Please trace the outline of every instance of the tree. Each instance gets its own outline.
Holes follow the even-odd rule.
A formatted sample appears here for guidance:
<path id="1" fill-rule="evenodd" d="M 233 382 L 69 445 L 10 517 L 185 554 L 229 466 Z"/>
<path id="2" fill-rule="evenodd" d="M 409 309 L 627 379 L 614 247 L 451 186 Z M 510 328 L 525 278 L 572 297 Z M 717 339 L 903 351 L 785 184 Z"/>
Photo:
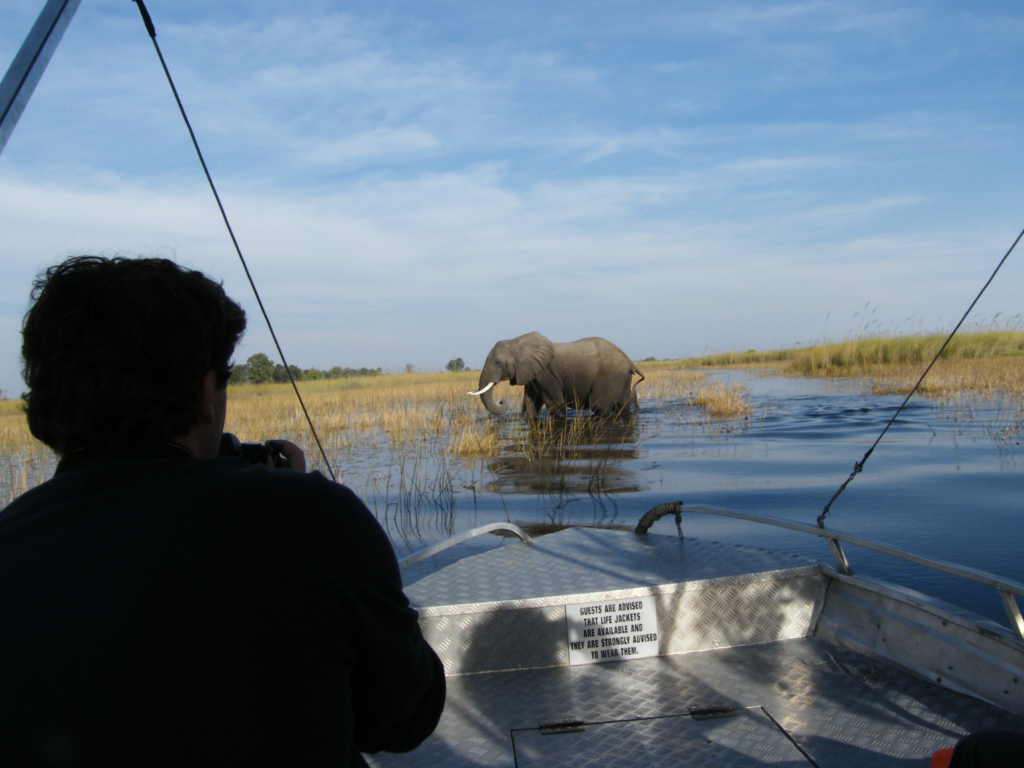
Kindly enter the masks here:
<path id="1" fill-rule="evenodd" d="M 456 358 L 451 360 L 446 364 L 445 368 L 450 372 L 457 372 L 461 371 L 465 369 L 465 364 L 462 358 Z"/>
<path id="2" fill-rule="evenodd" d="M 273 381 L 279 383 L 286 383 L 292 380 L 297 381 L 301 381 L 304 377 L 302 369 L 294 365 L 289 365 L 287 370 L 283 364 L 275 364 L 273 371 Z M 289 378 L 289 370 L 291 373 L 291 378 Z"/>
<path id="3" fill-rule="evenodd" d="M 228 383 L 233 385 L 245 383 L 249 381 L 249 368 L 248 364 L 236 364 L 233 365 Z"/>
<path id="4" fill-rule="evenodd" d="M 249 358 L 246 364 L 248 368 L 248 380 L 256 384 L 272 382 L 274 378 L 275 363 L 266 355 L 262 353 L 256 353 Z"/>

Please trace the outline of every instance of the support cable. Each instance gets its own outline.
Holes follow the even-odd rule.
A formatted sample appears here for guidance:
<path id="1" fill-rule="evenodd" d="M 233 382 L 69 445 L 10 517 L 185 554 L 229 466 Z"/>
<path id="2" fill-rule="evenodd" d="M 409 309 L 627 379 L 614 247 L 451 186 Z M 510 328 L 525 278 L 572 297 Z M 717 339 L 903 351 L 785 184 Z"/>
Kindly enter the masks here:
<path id="1" fill-rule="evenodd" d="M 143 0 L 133 0 L 138 6 L 144 22 L 170 86 L 215 199 L 235 249 L 264 318 L 284 367 L 328 472 L 333 480 L 338 482 L 298 388 L 295 380 L 276 335 L 234 233 L 201 151 L 199 145 L 157 41 L 155 28 Z"/>
<path id="2" fill-rule="evenodd" d="M 853 471 L 828 502 L 817 519 L 817 526 L 823 529 L 825 517 L 830 513 L 831 505 L 842 493 L 858 473 L 862 471 L 865 463 L 888 430 L 902 411 L 946 348 L 949 343 L 964 322 L 1007 259 L 1024 235 L 1023 229 L 1008 250 L 1004 255 L 987 281 L 981 289 L 953 330 L 949 335 L 905 399 L 893 415 L 880 434 L 859 462 L 855 463 Z"/>

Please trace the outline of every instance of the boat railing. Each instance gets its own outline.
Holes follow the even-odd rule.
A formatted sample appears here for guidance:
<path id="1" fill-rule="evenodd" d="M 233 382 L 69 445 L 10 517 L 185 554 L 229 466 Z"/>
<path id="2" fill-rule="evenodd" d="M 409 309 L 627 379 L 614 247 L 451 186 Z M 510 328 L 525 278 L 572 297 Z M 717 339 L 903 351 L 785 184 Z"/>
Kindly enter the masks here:
<path id="1" fill-rule="evenodd" d="M 836 561 L 838 569 L 843 575 L 852 575 L 853 571 L 840 543 L 846 543 L 899 558 L 934 570 L 956 576 L 995 588 L 999 594 L 1013 630 L 1018 640 L 1024 641 L 1024 621 L 1015 596 L 1024 596 L 1024 584 L 999 577 L 981 570 L 941 560 L 926 558 L 900 549 L 894 546 L 857 537 L 831 530 L 780 519 L 712 507 L 680 505 L 680 512 L 712 515 L 744 520 L 805 533 L 825 538 Z"/>
<path id="2" fill-rule="evenodd" d="M 449 548 L 473 538 L 484 534 L 502 531 L 513 534 L 526 543 L 532 543 L 532 538 L 518 526 L 508 523 L 498 522 L 476 528 L 453 537 L 418 552 L 412 554 L 398 561 L 399 567 L 404 568 L 437 554 Z"/>
<path id="3" fill-rule="evenodd" d="M 945 561 L 923 557 L 884 543 L 869 540 L 836 531 L 782 519 L 705 506 L 685 506 L 681 504 L 672 511 L 719 516 L 763 524 L 808 534 L 825 539 L 836 561 L 839 572 L 846 575 L 854 574 L 841 543 L 846 543 L 908 561 L 935 570 L 989 586 L 997 590 L 1009 619 L 1010 626 L 1018 640 L 1024 641 L 1024 618 L 1016 600 L 1016 596 L 1024 596 L 1024 584 L 999 577 L 981 570 Z M 531 537 L 519 527 L 511 523 L 497 522 L 470 530 L 399 560 L 399 567 L 404 568 L 480 535 L 501 531 L 513 534 L 526 543 L 532 542 Z"/>

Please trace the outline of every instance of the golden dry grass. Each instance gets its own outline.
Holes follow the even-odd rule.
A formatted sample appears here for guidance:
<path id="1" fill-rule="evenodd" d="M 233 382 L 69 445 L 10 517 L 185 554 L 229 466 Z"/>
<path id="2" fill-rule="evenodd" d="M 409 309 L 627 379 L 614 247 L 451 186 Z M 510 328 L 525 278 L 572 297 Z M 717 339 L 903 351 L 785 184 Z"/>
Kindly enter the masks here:
<path id="1" fill-rule="evenodd" d="M 478 374 L 471 372 L 456 374 L 398 374 L 368 378 L 354 385 L 353 380 L 300 382 L 304 400 L 329 453 L 348 446 L 382 447 L 375 442 L 385 438 L 393 450 L 407 449 L 420 442 L 442 440 L 451 456 L 493 456 L 501 449 L 497 423 L 483 409 L 478 398 L 466 396 L 475 387 Z M 226 429 L 244 440 L 271 436 L 291 439 L 311 449 L 301 411 L 289 384 L 247 385 L 230 388 Z M 641 405 L 676 399 L 707 410 L 712 416 L 735 416 L 750 412 L 742 388 L 704 384 L 704 374 L 685 371 L 653 371 L 637 389 Z M 507 401 L 514 412 L 522 401 L 522 388 L 503 383 L 496 387 L 496 399 Z"/>
<path id="2" fill-rule="evenodd" d="M 454 455 L 488 455 L 496 449 L 496 432 L 489 420 L 481 418 L 482 409 L 478 398 L 468 396 L 467 392 L 476 387 L 477 374 L 470 373 L 386 375 L 361 379 L 327 380 L 299 383 L 303 398 L 329 455 L 355 446 L 377 448 L 379 440 L 386 440 L 391 450 L 404 450 L 424 440 L 446 439 Z M 302 444 L 310 456 L 312 446 L 305 420 L 290 385 L 247 385 L 230 388 L 226 429 L 245 441 L 279 436 Z M 496 387 L 496 397 L 516 402 L 517 398 L 507 383 Z"/>
<path id="3" fill-rule="evenodd" d="M 51 477 L 56 463 L 56 458 L 52 451 L 33 437 L 30 432 L 19 400 L 0 400 L 0 506 L 5 506 L 16 497 Z"/>
<path id="4" fill-rule="evenodd" d="M 300 382 L 300 389 L 339 480 L 361 471 L 372 483 L 395 472 L 416 474 L 425 457 L 435 466 L 449 467 L 451 462 L 493 458 L 511 450 L 525 450 L 535 455 L 564 455 L 576 444 L 589 439 L 585 419 L 558 430 L 545 423 L 525 431 L 518 420 L 495 420 L 468 391 L 477 387 L 477 372 L 434 374 L 398 374 L 373 377 Z M 783 365 L 777 372 L 792 375 L 869 377 L 875 393 L 908 392 L 937 346 L 930 336 L 893 344 L 881 339 L 795 350 L 785 361 L 781 353 L 770 353 L 774 361 L 745 352 L 746 366 Z M 1024 418 L 1024 335 L 1002 332 L 968 339 L 942 358 L 922 385 L 923 393 L 953 401 L 976 396 L 1010 398 L 1008 422 L 1019 424 Z M 712 422 L 747 417 L 751 410 L 748 392 L 742 387 L 708 381 L 699 370 L 709 360 L 722 364 L 721 356 L 693 361 L 664 361 L 640 363 L 647 377 L 637 388 L 641 408 L 662 406 L 696 428 L 707 428 Z M 244 441 L 279 437 L 291 439 L 303 447 L 312 468 L 324 468 L 290 384 L 231 386 L 226 427 Z M 0 401 L 0 504 L 5 504 L 52 475 L 56 457 L 30 435 L 18 401 Z M 508 401 L 511 414 L 519 410 L 523 389 L 505 383 L 496 386 L 496 399 Z"/>
<path id="5" fill-rule="evenodd" d="M 947 339 L 945 334 L 919 334 L 903 336 L 870 336 L 783 350 L 734 352 L 676 361 L 652 361 L 639 364 L 646 371 L 673 370 L 698 370 L 702 368 L 769 370 L 777 374 L 827 378 L 854 377 L 872 379 L 872 391 L 879 393 L 908 392 Z M 1010 329 L 992 329 L 960 333 L 955 336 L 923 383 L 920 391 L 926 394 L 949 396 L 960 393 L 982 396 L 1007 396 L 1018 399 L 1024 398 L 1024 332 Z"/>
<path id="6" fill-rule="evenodd" d="M 392 472 L 381 464 L 412 470 L 401 463 L 411 457 L 430 456 L 434 464 L 494 457 L 514 444 L 537 454 L 562 453 L 588 438 L 586 420 L 575 420 L 565 429 L 551 429 L 541 424 L 528 435 L 516 420 L 496 420 L 483 409 L 479 399 L 466 394 L 477 386 L 477 372 L 436 374 L 400 374 L 375 377 L 300 382 L 300 390 L 338 479 L 352 475 L 354 464 L 382 475 Z M 325 468 L 292 389 L 288 384 L 235 386 L 229 389 L 226 429 L 244 440 L 261 440 L 276 437 L 290 439 L 303 447 L 311 468 Z M 56 459 L 50 450 L 30 436 L 19 401 L 0 401 L 0 501 L 4 504 L 51 476 Z M 638 388 L 641 405 L 671 400 L 701 408 L 714 417 L 736 415 L 749 410 L 742 403 L 742 393 L 716 385 L 704 387 L 702 373 L 654 370 Z M 503 383 L 496 387 L 496 399 L 507 401 L 513 414 L 522 402 L 522 388 Z"/>
<path id="7" fill-rule="evenodd" d="M 1005 395 L 1019 399 L 1024 397 L 1024 356 L 1013 358 L 939 360 L 925 378 L 918 390 L 923 393 L 944 396 L 967 393 L 974 397 L 990 397 Z M 863 366 L 861 375 L 872 378 L 872 391 L 879 394 L 910 392 L 922 374 L 924 366 L 903 364 L 892 366 Z"/>
<path id="8" fill-rule="evenodd" d="M 638 390 L 640 405 L 672 402 L 701 409 L 704 414 L 713 418 L 733 418 L 745 416 L 751 412 L 752 407 L 749 401 L 749 390 L 739 385 L 727 385 L 721 382 L 707 382 L 705 374 L 691 370 L 671 370 L 666 366 L 646 372 L 647 379 Z"/>
<path id="9" fill-rule="evenodd" d="M 715 382 L 709 386 L 697 388 L 692 401 L 693 405 L 706 409 L 709 414 L 714 417 L 731 418 L 747 415 L 751 412 L 752 407 L 748 400 L 749 392 L 746 388 L 740 385 L 727 385 L 721 382 Z"/>

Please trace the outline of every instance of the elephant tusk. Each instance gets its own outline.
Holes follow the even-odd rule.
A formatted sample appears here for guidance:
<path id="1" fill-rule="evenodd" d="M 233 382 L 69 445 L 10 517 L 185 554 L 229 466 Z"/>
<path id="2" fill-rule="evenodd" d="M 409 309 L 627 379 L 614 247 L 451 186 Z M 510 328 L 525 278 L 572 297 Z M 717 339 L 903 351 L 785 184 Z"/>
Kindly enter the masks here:
<path id="1" fill-rule="evenodd" d="M 483 388 L 478 391 L 472 391 L 467 393 L 468 395 L 475 396 L 479 396 L 485 393 L 495 386 L 495 382 L 490 382 L 487 386 Z"/>

